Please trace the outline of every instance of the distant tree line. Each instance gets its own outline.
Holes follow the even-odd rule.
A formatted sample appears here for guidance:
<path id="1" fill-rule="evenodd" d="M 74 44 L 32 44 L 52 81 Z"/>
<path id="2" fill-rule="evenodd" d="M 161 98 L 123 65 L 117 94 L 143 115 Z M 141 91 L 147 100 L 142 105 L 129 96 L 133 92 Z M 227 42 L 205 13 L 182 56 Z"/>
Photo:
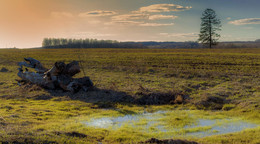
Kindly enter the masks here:
<path id="1" fill-rule="evenodd" d="M 121 42 L 114 40 L 107 40 L 87 39 L 89 38 L 83 39 L 74 39 L 56 38 L 44 38 L 42 42 L 42 47 L 45 48 L 199 48 L 200 46 L 200 44 L 196 42 L 156 42 L 152 41 L 144 42 Z"/>
<path id="2" fill-rule="evenodd" d="M 214 48 L 260 48 L 260 40 L 259 42 L 255 41 L 234 41 L 232 42 L 221 42 Z"/>
<path id="3" fill-rule="evenodd" d="M 148 48 L 167 48 L 171 49 L 178 48 L 185 48 L 189 49 L 202 48 L 209 48 L 208 46 L 201 43 L 189 41 L 187 42 L 138 42 L 136 43 L 140 43 L 144 46 Z M 223 42 L 219 42 L 218 45 L 214 46 L 214 48 L 224 48 L 222 49 L 229 48 L 260 48 L 260 38 L 259 41 L 239 41 Z"/>
<path id="4" fill-rule="evenodd" d="M 115 40 L 106 40 L 88 39 L 89 38 L 83 39 L 74 39 L 56 38 L 44 38 L 42 42 L 42 47 L 45 48 L 143 48 L 144 46 L 138 43 L 126 42 L 119 42 Z"/>
<path id="5" fill-rule="evenodd" d="M 203 46 L 204 45 L 202 45 L 197 42 L 188 41 L 186 42 L 156 42 L 150 41 L 152 42 L 137 42 L 135 43 L 140 43 L 146 47 L 149 48 L 170 48 L 168 49 L 173 48 L 199 48 Z"/>
<path id="6" fill-rule="evenodd" d="M 141 42 L 121 42 L 113 40 L 107 40 L 87 39 L 74 39 L 54 38 L 45 38 L 42 43 L 42 47 L 45 48 L 159 48 L 157 49 L 164 48 L 173 48 L 171 49 L 178 48 L 191 48 L 189 49 L 198 48 L 207 48 L 209 47 L 205 45 L 200 43 L 191 41 L 183 42 L 157 42 L 153 41 Z M 255 41 L 243 41 L 225 42 L 221 42 L 216 46 L 213 48 L 260 48 L 260 39 L 259 39 Z"/>

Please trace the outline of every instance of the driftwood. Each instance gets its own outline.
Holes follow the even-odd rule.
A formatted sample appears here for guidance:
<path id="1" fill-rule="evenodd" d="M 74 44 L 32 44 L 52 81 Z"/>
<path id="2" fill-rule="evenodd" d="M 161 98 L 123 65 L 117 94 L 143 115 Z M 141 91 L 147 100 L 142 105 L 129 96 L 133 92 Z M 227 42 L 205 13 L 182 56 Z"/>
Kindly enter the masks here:
<path id="1" fill-rule="evenodd" d="M 19 62 L 18 65 L 20 66 L 19 71 L 17 75 L 24 81 L 27 81 L 45 88 L 50 89 L 54 89 L 61 88 L 66 91 L 75 92 L 80 91 L 78 90 L 82 89 L 86 92 L 91 86 L 92 88 L 93 84 L 89 77 L 77 78 L 71 78 L 75 75 L 80 72 L 80 69 L 79 64 L 76 60 L 68 64 L 66 64 L 63 62 L 56 62 L 52 68 L 50 69 L 46 69 L 38 60 L 31 58 L 24 58 L 25 62 Z M 27 68 L 26 67 L 24 72 L 23 67 L 23 66 L 31 68 L 35 68 L 36 72 L 29 72 Z"/>

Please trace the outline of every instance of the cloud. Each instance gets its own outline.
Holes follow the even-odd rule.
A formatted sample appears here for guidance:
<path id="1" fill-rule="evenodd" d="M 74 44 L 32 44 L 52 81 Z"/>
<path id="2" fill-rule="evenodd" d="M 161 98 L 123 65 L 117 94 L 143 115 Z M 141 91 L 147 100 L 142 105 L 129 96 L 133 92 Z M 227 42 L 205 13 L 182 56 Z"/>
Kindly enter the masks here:
<path id="1" fill-rule="evenodd" d="M 67 18 L 71 18 L 74 17 L 73 14 L 72 14 L 68 12 L 52 12 L 51 15 L 51 17 L 56 18 L 65 18 L 63 17 Z"/>
<path id="2" fill-rule="evenodd" d="M 115 22 L 121 24 L 126 25 L 139 25 L 143 22 L 131 21 L 117 21 Z"/>
<path id="3" fill-rule="evenodd" d="M 83 13 L 81 13 L 77 16 L 82 17 L 97 16 L 109 16 L 114 15 L 117 13 L 114 11 L 109 11 L 98 10 L 94 11 L 91 11 Z"/>
<path id="4" fill-rule="evenodd" d="M 152 20 L 167 19 L 174 19 L 178 17 L 179 16 L 169 15 L 152 15 L 141 13 L 134 13 L 132 14 L 128 14 L 113 16 L 112 19 L 114 21 L 120 21 L 135 20 Z"/>
<path id="5" fill-rule="evenodd" d="M 180 5 L 170 4 L 156 4 L 148 6 L 144 7 L 141 7 L 138 11 L 134 11 L 137 13 L 152 12 L 150 13 L 157 12 L 166 12 L 177 11 L 181 11 L 188 10 L 192 8 L 191 6 L 187 6 L 185 7 Z"/>
<path id="6" fill-rule="evenodd" d="M 243 19 L 231 21 L 230 20 L 229 24 L 237 25 L 241 25 L 254 24 L 260 24 L 260 18 L 249 18 L 245 19 Z"/>
<path id="7" fill-rule="evenodd" d="M 160 23 L 142 23 L 138 25 L 141 26 L 148 26 L 152 27 L 161 26 L 171 26 L 175 24 L 173 23 L 166 23 L 168 24 Z"/>
<path id="8" fill-rule="evenodd" d="M 136 13 L 134 14 L 128 14 L 113 16 L 112 19 L 114 21 L 127 21 L 125 20 L 129 21 L 127 20 L 133 20 L 148 19 L 149 17 L 149 15 L 147 14 L 140 14 Z"/>
<path id="9" fill-rule="evenodd" d="M 136 21 L 115 21 L 111 22 L 105 23 L 105 25 L 114 25 L 118 24 L 120 25 L 135 26 L 149 27 L 164 26 L 171 26 L 175 24 L 173 23 L 148 23 Z"/>
<path id="10" fill-rule="evenodd" d="M 169 15 L 151 15 L 150 17 L 149 15 L 149 20 L 153 20 L 166 19 L 174 19 L 178 17 L 179 16 Z"/>
<path id="11" fill-rule="evenodd" d="M 110 25 L 108 26 L 119 25 L 124 25 L 122 26 L 127 25 L 128 27 L 128 25 L 132 26 L 131 25 L 137 26 L 141 24 L 142 23 L 144 22 L 132 21 L 123 20 L 121 21 L 115 21 L 104 23 L 104 25 Z"/>

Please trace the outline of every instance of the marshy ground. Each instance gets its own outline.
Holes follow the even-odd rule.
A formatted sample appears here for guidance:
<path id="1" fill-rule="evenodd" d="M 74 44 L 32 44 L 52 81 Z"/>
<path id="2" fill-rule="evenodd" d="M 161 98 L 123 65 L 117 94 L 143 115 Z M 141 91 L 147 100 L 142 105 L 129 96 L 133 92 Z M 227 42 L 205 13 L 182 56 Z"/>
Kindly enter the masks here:
<path id="1" fill-rule="evenodd" d="M 0 142 L 43 143 L 95 143 L 99 142 L 106 143 L 137 143 L 153 138 L 163 139 L 167 138 L 191 140 L 200 143 L 260 143 L 260 112 L 259 108 L 260 100 L 260 49 L 151 49 L 37 49 L 25 50 L 0 50 L 0 68 L 7 68 L 7 72 L 0 72 Z M 81 91 L 75 94 L 58 90 L 46 90 L 40 87 L 28 84 L 19 87 L 14 79 L 19 79 L 17 75 L 17 62 L 22 61 L 24 57 L 33 57 L 41 61 L 44 66 L 49 68 L 57 61 L 63 61 L 67 63 L 76 60 L 81 61 L 87 76 L 94 82 L 95 88 L 87 92 Z M 104 127 L 94 127 L 86 124 L 104 118 L 109 118 L 113 120 L 127 115 L 134 116 L 146 113 L 153 113 L 164 111 L 154 122 L 144 117 L 134 119 L 134 123 L 127 122 L 116 128 L 112 126 Z M 213 128 L 226 123 L 236 123 L 244 122 L 240 125 L 250 125 L 247 129 L 237 132 L 223 133 Z M 211 125 L 194 127 L 201 120 L 217 121 Z M 205 136 L 191 135 L 199 132 L 207 134 Z M 82 77 L 84 73 L 80 73 L 77 77 Z M 111 121 L 118 124 L 118 121 Z"/>

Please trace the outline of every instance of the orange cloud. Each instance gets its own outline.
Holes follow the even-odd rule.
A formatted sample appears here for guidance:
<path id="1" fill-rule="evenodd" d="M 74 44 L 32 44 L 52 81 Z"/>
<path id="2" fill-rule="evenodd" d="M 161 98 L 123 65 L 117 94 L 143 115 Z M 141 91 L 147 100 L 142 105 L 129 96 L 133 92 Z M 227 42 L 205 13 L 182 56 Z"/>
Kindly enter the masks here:
<path id="1" fill-rule="evenodd" d="M 191 6 L 187 6 L 185 7 L 180 5 L 170 4 L 153 4 L 155 5 L 145 6 L 147 7 L 142 7 L 139 9 L 140 10 L 135 12 L 166 12 L 177 11 L 181 11 L 188 10 L 192 8 Z"/>

